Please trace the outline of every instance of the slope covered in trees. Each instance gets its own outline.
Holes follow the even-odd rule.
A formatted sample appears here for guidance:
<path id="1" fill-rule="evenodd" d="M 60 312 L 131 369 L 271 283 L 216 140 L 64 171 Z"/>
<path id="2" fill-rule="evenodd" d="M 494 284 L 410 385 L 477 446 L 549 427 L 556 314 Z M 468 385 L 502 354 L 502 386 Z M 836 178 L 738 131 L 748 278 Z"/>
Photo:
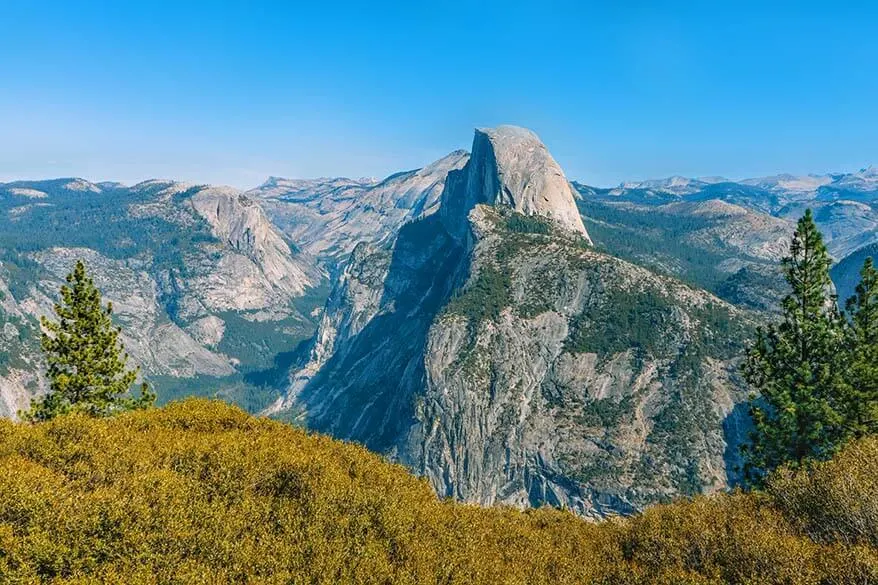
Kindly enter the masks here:
<path id="1" fill-rule="evenodd" d="M 639 516 L 593 524 L 560 510 L 519 511 L 506 508 L 481 508 L 437 500 L 426 483 L 361 448 L 265 419 L 257 419 L 222 403 L 193 400 L 101 420 L 74 414 L 36 425 L 0 421 L 0 582 L 107 583 L 663 583 L 713 584 L 726 583 L 878 583 L 878 439 L 867 439 L 851 445 L 829 463 L 820 464 L 811 472 L 782 473 L 770 481 L 765 495 L 731 494 L 654 507 Z"/>

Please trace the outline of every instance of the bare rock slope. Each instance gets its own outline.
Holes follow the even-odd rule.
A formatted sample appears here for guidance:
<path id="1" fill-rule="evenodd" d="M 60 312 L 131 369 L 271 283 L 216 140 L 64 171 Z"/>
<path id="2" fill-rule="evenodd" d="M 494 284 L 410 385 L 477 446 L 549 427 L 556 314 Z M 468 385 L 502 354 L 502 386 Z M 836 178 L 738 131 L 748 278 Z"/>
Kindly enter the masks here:
<path id="1" fill-rule="evenodd" d="M 470 157 L 466 151 L 456 151 L 421 169 L 397 173 L 381 181 L 369 179 L 335 179 L 293 180 L 274 177 L 259 187 L 248 192 L 248 196 L 260 201 L 274 223 L 279 227 L 307 253 L 324 258 L 345 261 L 355 246 L 361 242 L 380 244 L 391 238 L 405 222 L 435 213 L 448 172 L 461 168 Z"/>
<path id="2" fill-rule="evenodd" d="M 391 248 L 360 245 L 332 293 L 306 363 L 293 373 L 288 393 L 271 411 L 383 452 L 429 478 L 437 493 L 469 501 L 527 506 L 548 503 L 567 506 L 585 515 L 626 513 L 667 497 L 719 489 L 731 482 L 744 419 L 736 405 L 743 397 L 734 360 L 751 325 L 746 315 L 709 294 L 594 250 L 580 221 L 569 216 L 576 203 L 565 178 L 543 145 L 527 130 L 504 128 L 476 131 L 472 157 L 461 170 L 450 172 L 441 199 L 441 212 L 403 226 Z"/>
<path id="3" fill-rule="evenodd" d="M 453 234 L 459 234 L 468 229 L 465 220 L 466 215 L 476 204 L 503 205 L 529 216 L 540 216 L 551 220 L 562 228 L 579 234 L 590 241 L 574 199 L 572 188 L 560 167 L 536 135 L 529 130 L 512 126 L 501 126 L 495 129 L 478 129 L 475 133 L 471 158 L 463 170 L 450 173 L 442 199 L 441 212 L 446 229 Z"/>
<path id="4" fill-rule="evenodd" d="M 122 339 L 133 360 L 156 385 L 161 400 L 189 393 L 209 392 L 257 409 L 275 397 L 262 379 L 248 382 L 248 377 L 269 375 L 277 355 L 313 333 L 315 325 L 310 314 L 322 297 L 312 306 L 303 300 L 326 281 L 326 273 L 312 257 L 294 248 L 270 221 L 257 202 L 233 189 L 155 180 L 128 187 L 112 184 L 93 184 L 78 178 L 0 185 L 0 310 L 0 416 L 12 416 L 46 387 L 38 344 L 40 315 L 50 316 L 62 281 L 78 259 L 83 259 L 107 300 L 113 301 L 115 322 L 122 327 Z"/>

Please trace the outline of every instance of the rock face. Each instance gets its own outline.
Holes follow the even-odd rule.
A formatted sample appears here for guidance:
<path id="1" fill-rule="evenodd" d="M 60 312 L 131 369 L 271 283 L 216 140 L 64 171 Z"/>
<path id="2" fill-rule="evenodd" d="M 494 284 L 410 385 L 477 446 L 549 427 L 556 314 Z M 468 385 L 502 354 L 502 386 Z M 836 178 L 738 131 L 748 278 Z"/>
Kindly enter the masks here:
<path id="1" fill-rule="evenodd" d="M 50 316 L 61 284 L 77 259 L 83 259 L 106 299 L 113 302 L 115 322 L 122 327 L 122 339 L 132 359 L 157 387 L 160 399 L 208 390 L 257 410 L 273 400 L 276 392 L 267 385 L 278 356 L 313 333 L 316 323 L 311 311 L 323 304 L 326 273 L 310 255 L 294 249 L 256 202 L 233 189 L 154 180 L 130 187 L 113 184 L 93 184 L 78 178 L 0 185 L 0 241 L 8 244 L 0 248 L 0 328 L 5 332 L 0 344 L 0 415 L 10 416 L 26 405 L 30 397 L 45 390 L 39 346 L 39 316 Z"/>
<path id="2" fill-rule="evenodd" d="M 275 223 L 302 249 L 312 255 L 336 261 L 344 261 L 359 242 L 379 245 L 392 237 L 405 222 L 430 215 L 436 211 L 448 173 L 462 167 L 470 157 L 466 151 L 456 151 L 421 169 L 394 174 L 382 181 L 341 179 L 292 180 L 273 177 L 261 186 L 248 192 L 247 196 L 258 200 Z"/>
<path id="3" fill-rule="evenodd" d="M 192 197 L 192 207 L 210 224 L 213 235 L 237 252 L 251 261 L 258 274 L 249 278 L 261 278 L 265 288 L 272 289 L 288 298 L 302 295 L 306 289 L 314 287 L 323 276 L 314 263 L 293 253 L 289 245 L 268 219 L 262 209 L 252 200 L 233 189 L 225 188 L 207 188 L 200 191 Z M 260 299 L 255 302 L 247 297 L 246 291 L 235 285 L 242 284 L 229 280 L 225 284 L 232 285 L 226 302 L 230 307 L 239 309 L 255 307 L 263 308 L 275 299 Z"/>
<path id="4" fill-rule="evenodd" d="M 465 219 L 468 212 L 478 204 L 499 205 L 508 206 L 525 215 L 547 217 L 560 227 L 579 234 L 590 242 L 574 199 L 571 187 L 560 167 L 536 135 L 529 130 L 512 126 L 501 126 L 495 129 L 478 129 L 475 133 L 471 158 L 462 170 L 450 173 L 445 191 L 442 197 L 441 213 L 446 229 L 451 233 L 460 236 L 468 229 Z"/>
<path id="5" fill-rule="evenodd" d="M 735 358 L 749 330 L 749 318 L 715 297 L 592 249 L 581 222 L 569 220 L 575 201 L 561 170 L 532 133 L 518 129 L 477 130 L 471 159 L 463 169 L 450 173 L 441 200 L 441 212 L 403 226 L 391 248 L 359 246 L 331 296 L 307 361 L 293 373 L 288 394 L 271 411 L 340 437 L 359 441 L 402 462 L 429 478 L 438 493 L 467 501 L 524 505 L 562 504 L 586 515 L 625 513 L 670 496 L 718 489 L 728 484 L 743 430 Z"/>

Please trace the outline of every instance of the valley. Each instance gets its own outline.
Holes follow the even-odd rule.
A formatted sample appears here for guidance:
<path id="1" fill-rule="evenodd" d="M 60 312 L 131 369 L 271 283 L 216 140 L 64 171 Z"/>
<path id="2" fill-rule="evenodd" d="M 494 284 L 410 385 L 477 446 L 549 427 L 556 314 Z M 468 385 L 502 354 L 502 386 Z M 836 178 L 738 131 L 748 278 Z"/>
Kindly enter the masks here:
<path id="1" fill-rule="evenodd" d="M 164 402 L 187 396 L 217 397 L 245 408 L 363 444 L 427 478 L 438 494 L 466 501 L 524 507 L 556 504 L 594 518 L 635 512 L 655 502 L 725 489 L 739 480 L 738 446 L 747 433 L 746 389 L 738 370 L 743 348 L 758 324 L 776 313 L 787 286 L 778 268 L 798 216 L 810 206 L 837 262 L 833 274 L 840 297 L 849 296 L 859 267 L 878 239 L 878 180 L 873 169 L 847 174 L 743 180 L 673 178 L 600 188 L 569 180 L 534 133 L 514 127 L 476 130 L 471 152 L 457 151 L 423 168 L 376 179 L 271 179 L 250 191 L 156 180 L 129 186 L 69 179 L 0 183 L 0 416 L 13 417 L 46 388 L 39 348 L 39 318 L 50 315 L 58 287 L 76 259 L 83 259 L 113 308 L 129 356 Z"/>

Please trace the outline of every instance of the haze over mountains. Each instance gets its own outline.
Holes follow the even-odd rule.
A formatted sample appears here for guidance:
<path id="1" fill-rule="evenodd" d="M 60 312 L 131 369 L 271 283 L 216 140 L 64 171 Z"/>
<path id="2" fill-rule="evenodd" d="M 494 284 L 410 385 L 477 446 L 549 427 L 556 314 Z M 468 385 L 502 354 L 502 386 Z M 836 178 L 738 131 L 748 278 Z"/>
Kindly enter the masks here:
<path id="1" fill-rule="evenodd" d="M 878 171 L 799 177 L 784 175 L 739 181 L 674 177 L 601 189 L 569 181 L 544 145 L 527 129 L 501 127 L 476 131 L 471 154 L 458 150 L 422 169 L 397 173 L 383 180 L 338 178 L 307 180 L 273 178 L 249 191 L 154 180 L 132 186 L 67 179 L 0 183 L 0 416 L 12 416 L 45 387 L 38 347 L 38 317 L 50 314 L 58 287 L 76 258 L 83 258 L 115 310 L 127 349 L 164 400 L 190 394 L 214 395 L 367 445 L 425 475 L 440 494 L 482 503 L 563 504 L 589 516 L 631 511 L 677 495 L 717 490 L 736 480 L 737 446 L 746 428 L 740 405 L 747 393 L 737 374 L 737 360 L 754 324 L 773 312 L 786 288 L 778 270 L 796 219 L 810 206 L 838 264 L 834 274 L 841 296 L 849 293 L 851 275 L 878 240 Z"/>

